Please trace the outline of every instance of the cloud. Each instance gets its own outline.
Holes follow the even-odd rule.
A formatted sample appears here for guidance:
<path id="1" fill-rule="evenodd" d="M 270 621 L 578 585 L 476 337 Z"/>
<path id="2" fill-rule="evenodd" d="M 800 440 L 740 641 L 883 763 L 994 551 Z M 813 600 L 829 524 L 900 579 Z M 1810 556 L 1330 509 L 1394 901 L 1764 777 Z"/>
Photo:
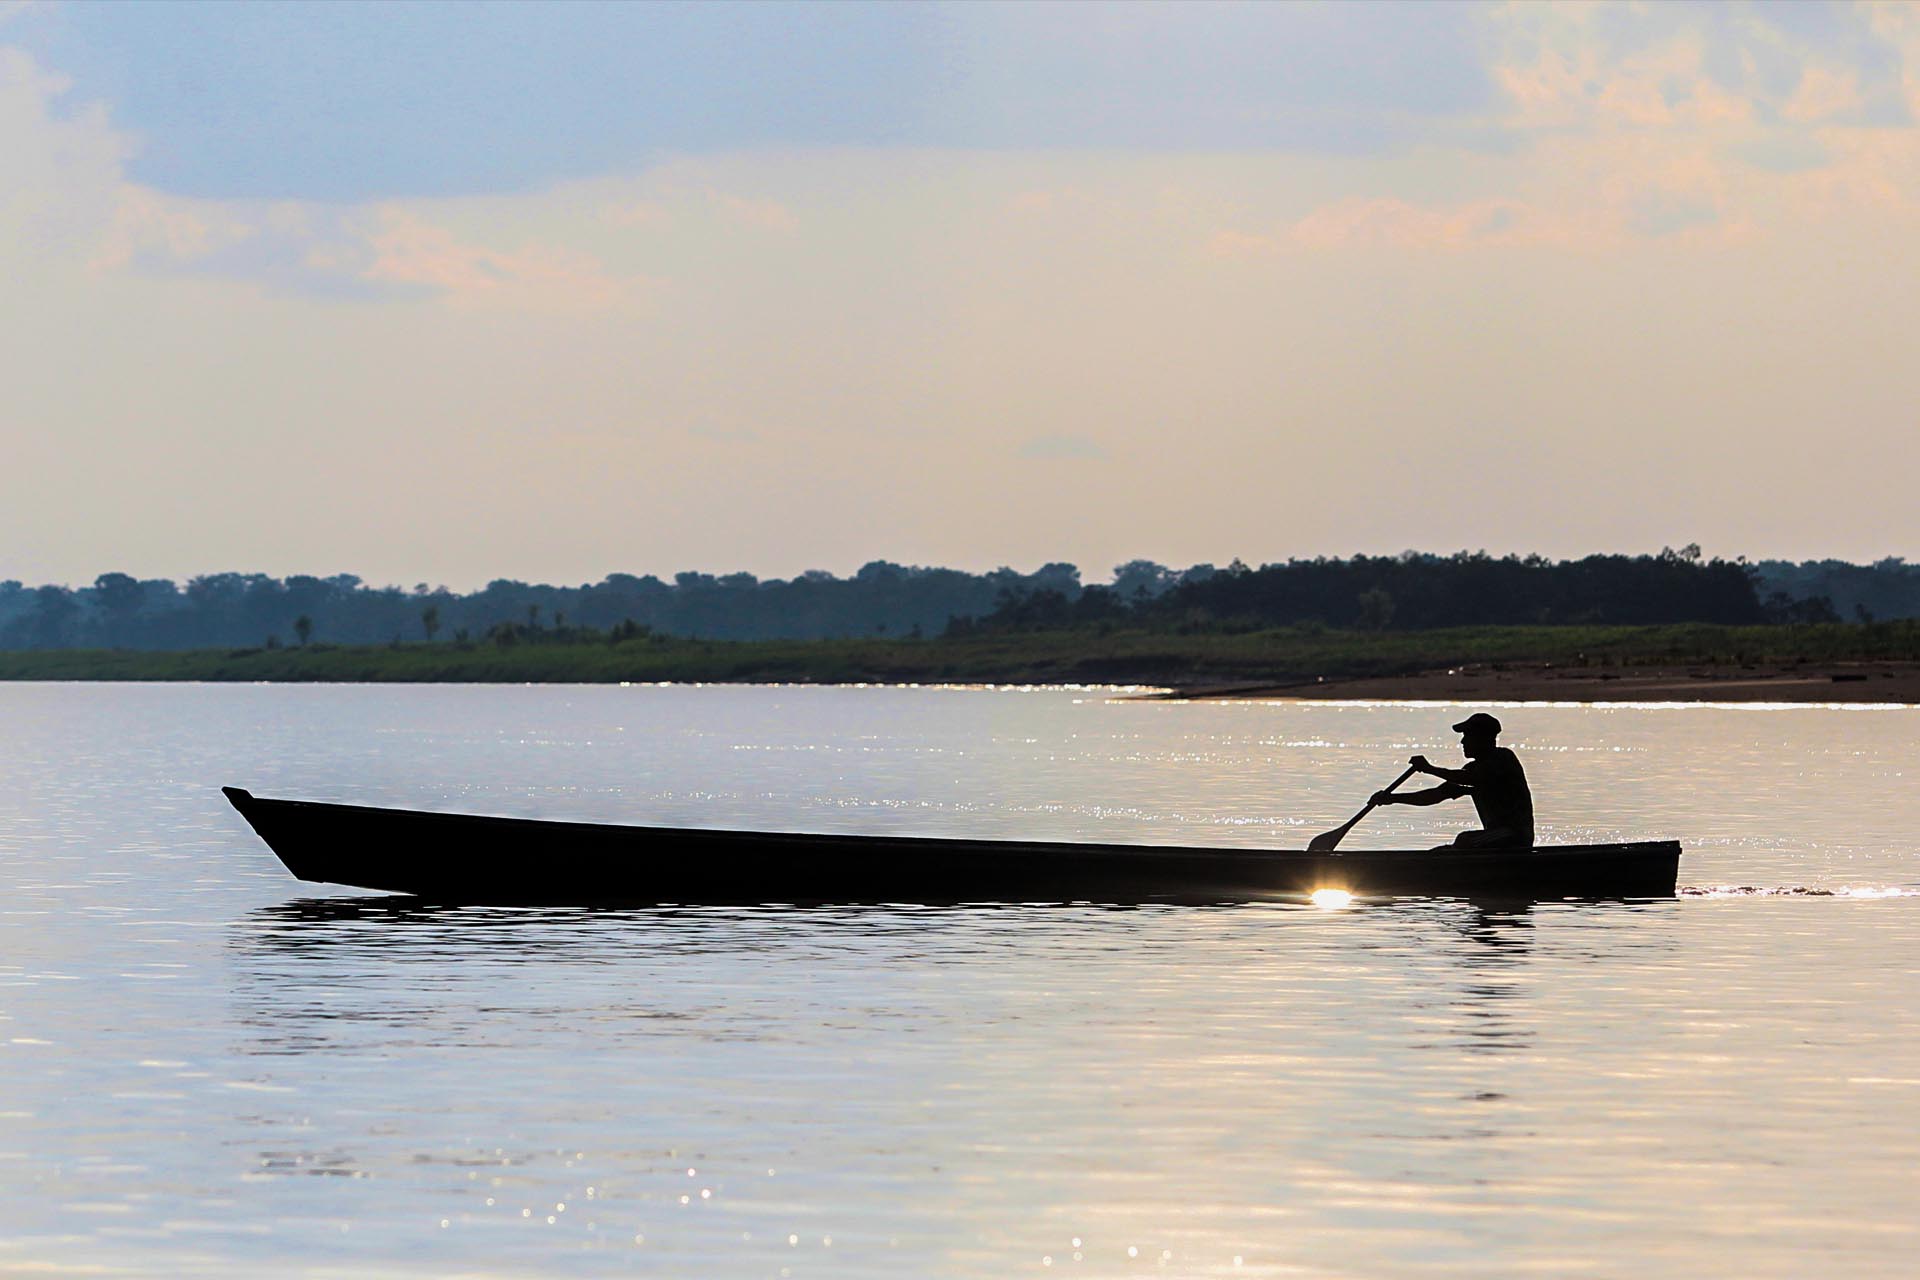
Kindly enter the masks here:
<path id="1" fill-rule="evenodd" d="M 1826 10 L 1767 8 L 1515 4 L 1483 10 L 1491 77 L 1503 99 L 1483 128 L 1522 144 L 1505 152 L 1432 139 L 1396 165 L 1347 165 L 1345 191 L 1329 191 L 1310 206 L 1267 221 L 1249 201 L 1224 216 L 1199 239 L 1211 259 L 1268 258 L 1314 252 L 1460 252 L 1552 248 L 1581 252 L 1623 252 L 1638 241 L 1685 239 L 1693 244 L 1734 243 L 1876 211 L 1920 212 L 1920 138 L 1900 97 L 1920 88 L 1920 21 L 1910 9 Z"/>
<path id="2" fill-rule="evenodd" d="M 1779 132 L 1738 141 L 1729 147 L 1728 154 L 1749 165 L 1775 173 L 1790 174 L 1820 169 L 1832 164 L 1835 158 L 1833 150 L 1816 136 L 1806 132 Z"/>
<path id="3" fill-rule="evenodd" d="M 0 45 L 0 175 L 0 234 L 12 247 L 32 250 L 32 256 L 70 253 L 94 240 L 111 219 L 111 199 L 132 146 L 112 125 L 103 104 L 83 103 L 60 112 L 72 84 L 67 78 L 44 71 L 32 57 L 20 50 Z"/>
<path id="4" fill-rule="evenodd" d="M 1910 5 L 1876 4 L 1869 8 L 1871 29 L 1876 36 L 1898 51 L 1900 70 L 1899 83 L 1908 106 L 1910 119 L 1920 118 L 1920 12 Z"/>
<path id="5" fill-rule="evenodd" d="M 790 208 L 776 200 L 751 198 L 708 188 L 707 196 L 727 218 L 738 224 L 762 230 L 785 233 L 795 230 L 799 220 Z"/>
<path id="6" fill-rule="evenodd" d="M 1886 127 L 1910 124 L 1915 117 L 1905 101 L 1913 81 L 1913 50 L 1905 47 L 1907 17 L 1902 6 L 1567 5 L 1517 4 L 1489 10 L 1488 28 L 1495 53 L 1491 72 L 1511 104 L 1510 126 L 1532 130 L 1795 128 L 1810 126 Z"/>
<path id="7" fill-rule="evenodd" d="M 1361 246 L 1388 246 L 1398 248 L 1454 248 L 1552 238 L 1534 209 L 1516 200 L 1495 199 L 1448 206 L 1424 206 L 1393 198 L 1350 198 L 1318 209 L 1293 224 L 1286 233 L 1289 241 L 1304 248 L 1325 249 Z"/>
<path id="8" fill-rule="evenodd" d="M 1562 138 L 1541 157 L 1560 177 L 1556 183 L 1528 180 L 1529 198 L 1495 197 L 1457 201 L 1414 201 L 1396 197 L 1341 197 L 1271 230 L 1218 229 L 1206 241 L 1209 254 L 1225 258 L 1321 253 L 1365 254 L 1378 251 L 1460 253 L 1544 248 L 1582 252 L 1619 252 L 1636 240 L 1680 234 L 1742 236 L 1752 233 L 1751 224 L 1727 217 L 1728 196 L 1715 168 L 1698 147 L 1676 150 L 1631 145 L 1604 147 Z"/>
<path id="9" fill-rule="evenodd" d="M 435 296 L 465 305 L 499 299 L 532 306 L 605 306 L 635 284 L 609 275 L 589 253 L 527 237 L 510 249 L 472 242 L 408 209 L 391 206 L 331 206 L 312 202 L 202 199 L 177 196 L 126 179 L 125 164 L 135 147 L 98 102 L 67 107 L 71 84 L 16 48 L 0 47 L 0 188 L 0 254 L 10 250 L 20 271 L 82 270 L 93 275 L 188 276 L 244 282 L 272 292 L 367 300 Z M 754 206 L 748 212 L 763 219 L 772 216 Z"/>
<path id="10" fill-rule="evenodd" d="M 370 220 L 364 212 L 289 202 L 218 201 L 177 198 L 144 186 L 122 182 L 112 194 L 112 218 L 87 261 L 89 271 L 152 277 L 185 277 L 242 282 L 271 292 L 346 300 L 393 299 L 421 294 L 377 281 L 368 273 L 375 256 L 370 241 Z"/>
<path id="11" fill-rule="evenodd" d="M 482 305 L 501 300 L 538 307 L 603 307 L 618 301 L 632 282 L 616 280 L 593 255 L 533 240 L 509 251 L 465 240 L 451 230 L 403 209 L 389 208 L 379 211 L 377 228 L 366 237 L 373 256 L 359 275 L 376 284 L 415 286 L 435 291 L 457 305 Z"/>
<path id="12" fill-rule="evenodd" d="M 123 181 L 110 194 L 111 215 L 86 264 L 93 271 L 240 281 L 272 292 L 356 301 L 440 299 L 455 305 L 524 305 L 537 308 L 606 306 L 621 299 L 638 281 L 613 278 L 591 254 L 529 238 L 507 249 L 465 238 L 424 214 L 396 205 L 336 207 L 299 202 L 222 201 L 176 197 Z"/>
<path id="13" fill-rule="evenodd" d="M 1858 111 L 1864 104 L 1857 76 L 1851 73 L 1811 64 L 1805 69 L 1799 87 L 1780 110 L 1785 119 L 1803 123 L 1823 121 L 1833 117 Z"/>
<path id="14" fill-rule="evenodd" d="M 1570 50 L 1552 47 L 1541 48 L 1531 61 L 1499 65 L 1494 76 L 1508 95 L 1515 111 L 1510 123 L 1526 129 L 1703 127 L 1739 124 L 1753 118 L 1754 104 L 1749 98 L 1718 83 L 1703 65 L 1705 49 L 1697 38 L 1681 36 L 1617 60 L 1608 60 L 1590 44 Z"/>
<path id="15" fill-rule="evenodd" d="M 1720 211 L 1712 201 L 1655 191 L 1635 197 L 1627 218 L 1627 226 L 1635 234 L 1654 237 L 1666 236 L 1693 229 L 1715 226 L 1721 221 Z"/>

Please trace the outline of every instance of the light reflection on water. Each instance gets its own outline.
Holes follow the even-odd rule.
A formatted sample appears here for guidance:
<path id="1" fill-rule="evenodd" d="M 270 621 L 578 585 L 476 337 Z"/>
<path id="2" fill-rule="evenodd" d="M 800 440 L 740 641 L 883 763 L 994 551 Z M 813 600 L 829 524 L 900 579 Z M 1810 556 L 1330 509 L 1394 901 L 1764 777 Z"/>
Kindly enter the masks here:
<path id="1" fill-rule="evenodd" d="M 1912 1170 L 1920 1153 L 1920 922 L 1914 817 L 1884 797 L 1904 784 L 1915 714 L 1520 707 L 1503 713 L 1529 763 L 1553 838 L 1678 835 L 1689 848 L 1676 901 L 1496 909 L 1451 900 L 1189 907 L 437 909 L 290 882 L 216 795 L 222 781 L 274 794 L 618 820 L 1292 846 L 1342 820 L 1413 751 L 1447 750 L 1446 714 L 1430 708 L 1109 703 L 1084 691 L 7 687 L 0 911 L 0 1266 L 106 1264 L 145 1274 L 313 1271 L 998 1276 L 1055 1270 L 1192 1275 L 1899 1275 L 1916 1252 Z M 1377 813 L 1348 838 L 1356 846 L 1434 842 L 1448 814 Z"/>

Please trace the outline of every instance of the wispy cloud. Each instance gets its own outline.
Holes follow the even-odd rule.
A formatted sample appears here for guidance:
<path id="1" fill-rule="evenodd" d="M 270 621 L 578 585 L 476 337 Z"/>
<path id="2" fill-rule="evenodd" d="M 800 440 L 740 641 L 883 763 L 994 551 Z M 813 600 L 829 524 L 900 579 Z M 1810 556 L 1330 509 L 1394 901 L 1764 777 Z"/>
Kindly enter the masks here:
<path id="1" fill-rule="evenodd" d="M 360 276 L 375 283 L 417 286 L 436 291 L 458 305 L 482 305 L 501 299 L 514 299 L 521 305 L 597 308 L 617 301 L 631 282 L 616 280 L 594 256 L 559 246 L 532 241 L 506 251 L 463 239 L 450 229 L 403 210 L 389 209 L 380 212 L 378 229 L 367 238 L 373 255 Z"/>
<path id="2" fill-rule="evenodd" d="M 1518 201 L 1497 198 L 1454 205 L 1420 205 L 1394 198 L 1348 198 L 1316 210 L 1287 228 L 1286 240 L 1306 248 L 1345 248 L 1357 246 L 1389 246 L 1399 248 L 1452 248 L 1553 238 L 1534 209 Z"/>

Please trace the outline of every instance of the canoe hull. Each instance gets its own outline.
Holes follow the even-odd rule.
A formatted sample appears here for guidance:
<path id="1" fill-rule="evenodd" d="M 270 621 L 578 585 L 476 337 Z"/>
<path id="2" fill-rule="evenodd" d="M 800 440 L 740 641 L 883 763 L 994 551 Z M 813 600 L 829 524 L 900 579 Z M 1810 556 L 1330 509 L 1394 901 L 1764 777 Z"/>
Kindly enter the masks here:
<path id="1" fill-rule="evenodd" d="M 570 904 L 753 902 L 880 902 L 1241 900 L 1340 889 L 1362 896 L 1434 896 L 1523 899 L 1671 897 L 1676 890 L 1678 842 L 1549 847 L 1525 851 L 1341 851 L 1319 854 L 1212 848 L 747 832 L 538 821 L 259 798 L 237 788 L 222 788 L 234 806 L 297 878 L 451 902 Z"/>

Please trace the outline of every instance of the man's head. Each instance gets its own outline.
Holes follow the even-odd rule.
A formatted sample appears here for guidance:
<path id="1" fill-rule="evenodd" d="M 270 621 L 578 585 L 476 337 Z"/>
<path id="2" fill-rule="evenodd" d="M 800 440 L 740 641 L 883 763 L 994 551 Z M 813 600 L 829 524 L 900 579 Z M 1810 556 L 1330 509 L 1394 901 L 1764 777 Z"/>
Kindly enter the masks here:
<path id="1" fill-rule="evenodd" d="M 1497 736 L 1501 731 L 1501 723 L 1493 716 L 1484 712 L 1477 712 L 1453 726 L 1454 731 L 1462 734 L 1462 753 L 1472 759 L 1488 754 L 1494 749 Z"/>

